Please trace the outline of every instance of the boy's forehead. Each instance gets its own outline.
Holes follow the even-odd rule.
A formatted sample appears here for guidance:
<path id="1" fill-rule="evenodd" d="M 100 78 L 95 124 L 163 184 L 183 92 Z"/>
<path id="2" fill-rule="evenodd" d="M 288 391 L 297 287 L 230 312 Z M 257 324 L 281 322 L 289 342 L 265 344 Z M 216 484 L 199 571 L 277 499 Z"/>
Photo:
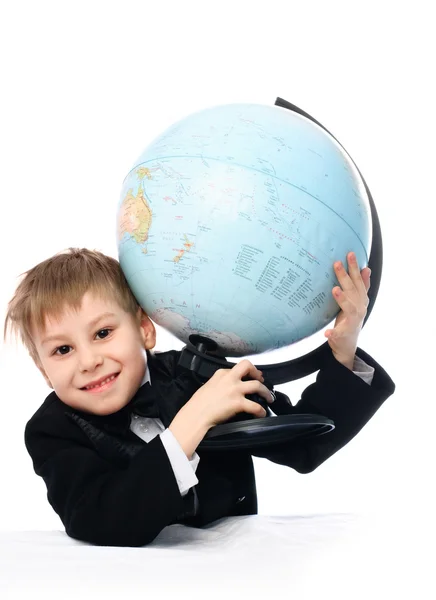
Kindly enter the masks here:
<path id="1" fill-rule="evenodd" d="M 97 321 L 98 317 L 113 315 L 115 316 L 124 311 L 113 298 L 104 298 L 92 292 L 88 292 L 81 297 L 78 303 L 71 303 L 66 300 L 55 309 L 42 311 L 38 324 L 33 321 L 32 325 L 32 329 L 41 335 L 54 328 L 58 328 L 64 322 L 72 318 L 79 318 L 90 322 Z"/>

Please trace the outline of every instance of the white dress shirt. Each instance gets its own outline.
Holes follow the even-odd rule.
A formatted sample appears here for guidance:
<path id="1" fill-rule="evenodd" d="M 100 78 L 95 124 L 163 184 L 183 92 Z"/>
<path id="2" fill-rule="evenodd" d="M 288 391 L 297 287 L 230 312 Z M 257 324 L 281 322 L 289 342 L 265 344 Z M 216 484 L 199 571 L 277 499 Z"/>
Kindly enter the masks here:
<path id="1" fill-rule="evenodd" d="M 132 415 L 130 429 L 139 437 L 148 443 L 159 434 L 170 461 L 172 467 L 182 496 L 186 495 L 190 488 L 199 483 L 195 473 L 201 457 L 195 452 L 189 460 L 180 445 L 170 430 L 165 428 L 160 419 L 154 418 L 141 417 L 137 415 Z M 357 356 L 354 357 L 353 372 L 369 385 L 371 385 L 375 369 L 367 364 Z M 147 364 L 146 372 L 140 386 L 151 381 L 149 369 Z"/>

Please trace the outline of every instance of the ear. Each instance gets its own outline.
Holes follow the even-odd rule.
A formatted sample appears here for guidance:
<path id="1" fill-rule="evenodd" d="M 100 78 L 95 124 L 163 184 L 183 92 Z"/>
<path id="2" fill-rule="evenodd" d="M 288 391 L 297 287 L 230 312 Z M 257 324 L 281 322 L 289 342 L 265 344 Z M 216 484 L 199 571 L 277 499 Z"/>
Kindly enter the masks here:
<path id="1" fill-rule="evenodd" d="M 140 327 L 140 331 L 143 341 L 145 349 L 151 349 L 155 346 L 156 342 L 156 332 L 155 327 L 153 323 L 147 315 L 142 308 L 138 308 L 137 316 L 139 323 Z"/>

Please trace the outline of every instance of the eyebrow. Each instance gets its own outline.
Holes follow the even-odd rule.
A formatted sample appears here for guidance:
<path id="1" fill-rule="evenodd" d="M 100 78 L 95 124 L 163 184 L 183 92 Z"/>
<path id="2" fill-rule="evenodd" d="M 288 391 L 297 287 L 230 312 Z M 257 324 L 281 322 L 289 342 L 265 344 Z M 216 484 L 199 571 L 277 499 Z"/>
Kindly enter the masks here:
<path id="1" fill-rule="evenodd" d="M 105 312 L 93 319 L 88 323 L 88 328 L 90 329 L 94 327 L 102 320 L 108 318 L 116 317 L 115 313 Z M 44 345 L 55 340 L 58 340 L 66 336 L 61 333 L 57 334 L 54 334 L 43 339 L 40 345 Z"/>

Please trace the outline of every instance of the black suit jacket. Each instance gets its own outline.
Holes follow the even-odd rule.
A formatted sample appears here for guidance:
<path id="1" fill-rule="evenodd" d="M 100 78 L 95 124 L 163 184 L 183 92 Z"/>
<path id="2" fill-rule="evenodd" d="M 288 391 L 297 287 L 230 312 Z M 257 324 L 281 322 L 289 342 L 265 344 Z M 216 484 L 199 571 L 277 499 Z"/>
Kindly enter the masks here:
<path id="1" fill-rule="evenodd" d="M 185 497 L 181 496 L 169 459 L 159 436 L 147 444 L 129 429 L 130 419 L 120 419 L 118 413 L 103 417 L 76 411 L 61 402 L 53 391 L 25 426 L 25 443 L 33 462 L 35 472 L 45 480 L 49 502 L 61 519 L 69 536 L 98 545 L 141 546 L 151 542 L 168 524 L 179 523 L 199 527 L 222 517 L 257 513 L 257 499 L 252 455 L 247 451 L 223 451 L 197 450 L 200 460 L 196 473 L 199 482 L 195 487 L 199 504 L 195 512 L 193 488 Z M 316 381 L 305 389 L 299 402 L 294 406 L 288 405 L 288 414 L 322 414 L 336 423 L 333 431 L 317 438 L 292 442 L 256 451 L 253 455 L 290 467 L 301 473 L 310 473 L 353 438 L 394 391 L 395 385 L 387 373 L 366 353 L 358 347 L 357 355 L 376 369 L 371 387 L 337 361 L 330 352 L 325 365 L 317 374 Z M 148 355 L 152 383 L 165 378 L 178 377 L 178 350 Z M 188 401 L 194 390 L 189 390 L 184 401 Z"/>

